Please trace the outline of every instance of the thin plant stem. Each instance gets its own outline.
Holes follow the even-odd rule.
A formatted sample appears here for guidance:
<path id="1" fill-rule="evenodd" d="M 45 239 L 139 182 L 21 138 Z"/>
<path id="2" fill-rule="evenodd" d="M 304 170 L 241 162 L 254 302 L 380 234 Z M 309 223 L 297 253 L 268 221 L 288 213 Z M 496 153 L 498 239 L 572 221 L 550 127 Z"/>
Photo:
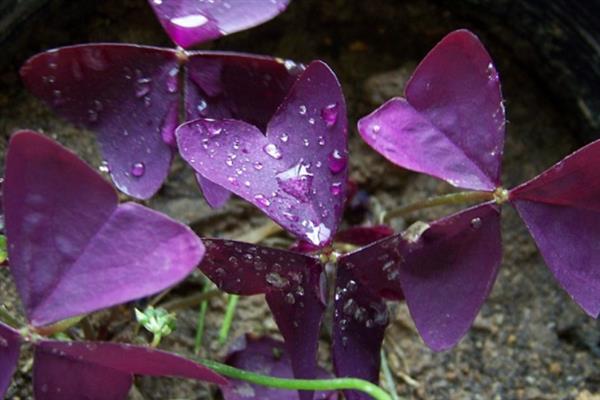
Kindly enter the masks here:
<path id="1" fill-rule="evenodd" d="M 227 306 L 222 325 L 219 332 L 218 341 L 222 345 L 227 341 L 230 329 L 233 319 L 235 315 L 236 307 L 239 299 L 238 295 L 232 294 L 228 296 L 228 301 Z"/>
<path id="2" fill-rule="evenodd" d="M 194 344 L 194 350 L 195 354 L 198 354 L 202 345 L 203 336 L 204 336 L 205 319 L 208 306 L 208 299 L 201 301 L 198 314 L 196 334 Z M 210 289 L 212 285 L 208 279 L 206 279 L 201 293 L 207 293 Z"/>
<path id="3" fill-rule="evenodd" d="M 383 373 L 387 388 L 392 400 L 400 400 L 396 390 L 396 384 L 391 371 L 388 364 L 386 354 L 383 348 L 381 350 L 381 369 Z"/>
<path id="4" fill-rule="evenodd" d="M 478 191 L 466 191 L 464 192 L 458 192 L 429 198 L 409 205 L 394 209 L 386 213 L 384 217 L 384 221 L 387 222 L 393 218 L 402 217 L 413 212 L 423 209 L 446 205 L 461 205 L 474 202 L 494 200 L 494 192 Z"/>
<path id="5" fill-rule="evenodd" d="M 239 369 L 207 359 L 200 359 L 200 363 L 220 374 L 228 377 L 267 387 L 294 390 L 325 391 L 334 390 L 357 390 L 366 393 L 376 400 L 393 400 L 391 396 L 378 386 L 372 383 L 361 379 L 351 378 L 317 379 L 312 380 L 304 379 L 292 379 L 278 378 L 259 374 Z"/>
<path id="6" fill-rule="evenodd" d="M 165 303 L 160 306 L 168 311 L 172 312 L 177 311 L 191 307 L 195 307 L 203 302 L 208 300 L 214 297 L 220 296 L 223 292 L 217 289 L 212 289 L 205 291 L 207 292 L 202 291 L 193 295 L 181 298 L 175 299 Z"/>
<path id="7" fill-rule="evenodd" d="M 9 313 L 4 307 L 5 306 L 0 306 L 0 320 L 13 328 L 17 328 L 21 325 L 18 320 Z"/>
<path id="8" fill-rule="evenodd" d="M 155 348 L 159 345 L 162 338 L 162 335 L 154 333 L 153 339 L 150 345 L 151 347 Z"/>

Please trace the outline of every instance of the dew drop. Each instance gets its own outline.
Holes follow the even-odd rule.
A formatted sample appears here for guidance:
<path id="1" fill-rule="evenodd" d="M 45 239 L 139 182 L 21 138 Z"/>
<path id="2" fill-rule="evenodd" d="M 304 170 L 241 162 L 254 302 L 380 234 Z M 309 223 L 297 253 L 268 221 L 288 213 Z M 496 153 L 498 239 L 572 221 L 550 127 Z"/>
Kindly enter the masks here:
<path id="1" fill-rule="evenodd" d="M 371 128 L 371 131 L 374 136 L 378 134 L 381 130 L 381 126 L 377 124 L 373 124 Z"/>
<path id="2" fill-rule="evenodd" d="M 307 107 L 304 105 L 300 105 L 299 108 L 299 114 L 302 115 L 306 115 L 307 111 Z"/>
<path id="3" fill-rule="evenodd" d="M 263 164 L 257 161 L 257 162 L 254 163 L 254 169 L 258 170 L 262 170 L 263 168 Z"/>
<path id="4" fill-rule="evenodd" d="M 287 304 L 293 305 L 295 302 L 295 298 L 293 294 L 291 293 L 287 293 L 284 299 Z"/>
<path id="5" fill-rule="evenodd" d="M 320 146 L 324 146 L 325 144 L 325 140 L 323 136 L 319 136 L 317 142 Z"/>
<path id="6" fill-rule="evenodd" d="M 315 123 L 315 119 L 313 118 L 309 118 L 308 120 L 309 124 L 314 125 Z"/>
<path id="7" fill-rule="evenodd" d="M 313 181 L 313 174 L 308 171 L 309 167 L 301 160 L 297 164 L 286 170 L 276 175 L 276 179 L 279 186 L 283 191 L 293 196 L 297 199 L 303 202 L 309 201 L 309 199 Z"/>
<path id="8" fill-rule="evenodd" d="M 347 163 L 347 159 L 341 154 L 339 150 L 336 149 L 331 152 L 328 157 L 329 168 L 332 173 L 336 174 L 342 172 L 345 168 Z"/>
<path id="9" fill-rule="evenodd" d="M 207 109 L 208 105 L 206 101 L 202 99 L 203 100 L 200 100 L 197 106 L 197 111 L 201 113 L 202 113 Z"/>
<path id="10" fill-rule="evenodd" d="M 328 105 L 321 110 L 321 117 L 325 123 L 326 127 L 330 128 L 334 126 L 336 124 L 338 117 L 339 112 L 338 109 L 338 103 Z"/>
<path id="11" fill-rule="evenodd" d="M 320 245 L 330 239 L 331 230 L 322 223 L 315 225 L 312 221 L 308 221 L 307 226 L 307 231 L 306 235 L 309 240 L 315 245 Z"/>
<path id="12" fill-rule="evenodd" d="M 136 80 L 135 87 L 135 93 L 136 97 L 140 98 L 146 96 L 151 90 L 151 79 L 146 77 L 140 77 L 141 73 L 139 70 L 137 71 L 138 79 Z"/>
<path id="13" fill-rule="evenodd" d="M 105 160 L 103 160 L 98 168 L 100 172 L 107 173 L 111 172 L 110 171 L 108 164 L 109 163 Z"/>
<path id="14" fill-rule="evenodd" d="M 263 150 L 266 154 L 275 159 L 281 159 L 282 155 L 281 150 L 274 144 L 270 143 L 263 147 Z"/>
<path id="15" fill-rule="evenodd" d="M 470 224 L 472 228 L 477 229 L 481 227 L 482 223 L 482 222 L 481 218 L 477 217 L 471 219 Z"/>
<path id="16" fill-rule="evenodd" d="M 208 22 L 208 20 L 205 15 L 199 14 L 192 14 L 184 16 L 171 19 L 171 23 L 180 27 L 185 28 L 197 28 L 202 26 Z"/>
<path id="17" fill-rule="evenodd" d="M 258 194 L 254 196 L 254 199 L 261 205 L 266 207 L 270 206 L 271 202 L 263 195 L 262 194 Z"/>
<path id="18" fill-rule="evenodd" d="M 266 282 L 273 286 L 274 287 L 279 289 L 283 288 L 289 284 L 289 280 L 283 277 L 279 274 L 275 272 L 270 272 L 265 276 Z"/>
<path id="19" fill-rule="evenodd" d="M 285 133 L 282 133 L 280 136 L 280 140 L 284 143 L 286 143 L 289 139 L 289 135 Z"/>
<path id="20" fill-rule="evenodd" d="M 131 170 L 131 174 L 135 177 L 140 177 L 144 175 L 145 171 L 145 165 L 141 162 L 137 162 L 133 164 Z"/>
<path id="21" fill-rule="evenodd" d="M 169 93 L 174 93 L 177 91 L 178 87 L 178 79 L 177 81 L 178 69 L 176 68 L 172 68 L 169 72 L 166 81 L 166 88 Z"/>
<path id="22" fill-rule="evenodd" d="M 330 187 L 330 191 L 332 195 L 337 196 L 341 194 L 342 192 L 342 186 L 341 182 L 334 182 L 336 183 L 332 183 Z"/>

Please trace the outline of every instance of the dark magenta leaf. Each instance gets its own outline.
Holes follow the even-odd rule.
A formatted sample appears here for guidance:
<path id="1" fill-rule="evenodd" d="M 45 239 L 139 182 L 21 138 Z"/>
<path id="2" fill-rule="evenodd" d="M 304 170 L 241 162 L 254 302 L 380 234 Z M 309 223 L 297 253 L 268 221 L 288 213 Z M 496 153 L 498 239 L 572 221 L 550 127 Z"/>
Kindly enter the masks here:
<path id="1" fill-rule="evenodd" d="M 352 244 L 358 246 L 365 246 L 376 241 L 390 236 L 394 234 L 394 230 L 385 225 L 377 225 L 375 226 L 362 226 L 352 227 L 341 231 L 336 235 L 335 240 L 344 243 Z"/>
<path id="2" fill-rule="evenodd" d="M 290 61 L 285 61 L 271 57 L 259 56 L 237 53 L 200 51 L 202 52 L 190 52 L 186 67 L 185 103 L 186 121 L 204 117 L 238 119 L 257 126 L 262 130 L 266 129 L 266 125 L 275 112 L 303 68 Z M 210 207 L 220 207 L 228 200 L 230 192 L 202 176 L 198 183 Z"/>
<path id="3" fill-rule="evenodd" d="M 367 143 L 388 159 L 401 167 L 428 174 L 442 179 L 457 187 L 478 190 L 493 190 L 500 185 L 501 159 L 503 148 L 505 124 L 505 114 L 498 75 L 489 55 L 477 37 L 469 31 L 457 30 L 448 35 L 434 47 L 417 68 L 406 87 L 406 99 L 396 98 L 390 100 L 371 114 L 361 119 L 358 124 L 359 133 Z"/>
<path id="4" fill-rule="evenodd" d="M 416 243 L 409 244 L 407 251 L 403 252 L 404 260 L 397 269 L 407 304 L 416 326 L 425 343 L 435 351 L 450 349 L 465 335 L 492 288 L 501 261 L 502 251 L 499 207 L 491 203 L 485 203 L 431 223 L 430 228 L 424 231 Z"/>
<path id="5" fill-rule="evenodd" d="M 591 316 L 596 318 L 600 312 L 600 272 L 598 268 L 600 256 L 596 249 L 600 235 L 600 176 L 597 172 L 600 165 L 600 142 L 596 141 L 576 151 L 538 176 L 514 189 L 510 193 L 510 200 L 526 224 L 536 243 L 546 263 L 560 284 L 581 307 Z"/>
<path id="6" fill-rule="evenodd" d="M 294 378 L 291 366 L 290 358 L 281 341 L 268 337 L 257 338 L 247 335 L 239 338 L 233 343 L 225 362 L 233 367 L 257 373 L 282 378 Z M 271 388 L 233 379 L 229 385 L 222 387 L 223 396 L 225 400 L 298 400 L 298 393 L 295 391 Z M 334 392 L 316 392 L 314 399 L 319 400 L 336 400 L 339 396 Z M 321 368 L 318 368 L 317 379 L 328 379 L 332 376 Z"/>
<path id="7" fill-rule="evenodd" d="M 118 205 L 117 195 L 108 182 L 70 151 L 42 135 L 29 131 L 21 131 L 12 136 L 7 155 L 4 191 L 4 205 L 11 271 L 28 317 L 34 326 L 40 326 L 142 297 L 161 291 L 185 278 L 203 257 L 204 247 L 199 239 L 189 228 L 154 211 L 133 203 Z"/>
<path id="8" fill-rule="evenodd" d="M 17 366 L 20 352 L 21 341 L 19 333 L 12 328 L 0 322 L 0 398 L 4 398 L 5 393 L 10 383 L 13 374 Z"/>
<path id="9" fill-rule="evenodd" d="M 273 18 L 285 10 L 290 0 L 215 0 L 209 1 L 187 0 L 148 0 L 163 27 L 173 42 L 179 46 L 186 48 L 216 38 L 256 26 Z"/>
<path id="10" fill-rule="evenodd" d="M 91 44 L 66 47 L 43 52 L 29 59 L 21 69 L 21 75 L 29 90 L 47 103 L 50 108 L 69 121 L 95 132 L 112 179 L 121 191 L 134 197 L 144 199 L 151 197 L 161 186 L 168 173 L 172 157 L 174 140 L 173 133 L 178 123 L 178 101 L 179 97 L 178 76 L 179 67 L 176 53 L 172 50 L 132 45 L 110 44 Z"/>
<path id="11" fill-rule="evenodd" d="M 321 247 L 330 242 L 340 220 L 345 193 L 347 169 L 347 134 L 345 104 L 339 83 L 333 73 L 324 63 L 315 61 L 304 71 L 268 125 L 266 138 L 258 128 L 242 121 L 201 119 L 179 126 L 176 134 L 181 155 L 199 174 L 251 202 L 293 234 Z"/>
<path id="12" fill-rule="evenodd" d="M 293 369 L 297 378 L 314 378 L 317 370 L 316 358 L 319 330 L 324 307 L 321 297 L 321 285 L 320 281 L 323 268 L 317 259 L 283 250 L 258 246 L 246 243 L 219 239 L 204 239 L 207 253 L 199 267 L 219 288 L 229 293 L 245 295 L 264 294 L 286 343 L 287 350 L 290 355 Z M 302 399 L 311 399 L 311 392 L 301 393 Z"/>
<path id="13" fill-rule="evenodd" d="M 92 342 L 71 342 L 43 341 L 36 344 L 33 374 L 35 398 L 44 400 L 75 399 L 79 398 L 110 400 L 127 398 L 134 374 L 188 378 L 224 385 L 228 382 L 225 379 L 206 367 L 179 356 L 147 347 L 134 346 L 127 344 Z"/>
<path id="14" fill-rule="evenodd" d="M 336 375 L 340 377 L 354 377 L 364 379 L 377 384 L 379 380 L 380 352 L 385 330 L 389 321 L 388 309 L 384 301 L 367 286 L 354 279 L 354 271 L 356 267 L 350 268 L 348 263 L 340 262 L 337 269 L 334 303 L 333 341 L 332 346 L 333 359 Z M 370 396 L 361 392 L 345 390 L 345 398 L 349 400 L 370 400 Z"/>

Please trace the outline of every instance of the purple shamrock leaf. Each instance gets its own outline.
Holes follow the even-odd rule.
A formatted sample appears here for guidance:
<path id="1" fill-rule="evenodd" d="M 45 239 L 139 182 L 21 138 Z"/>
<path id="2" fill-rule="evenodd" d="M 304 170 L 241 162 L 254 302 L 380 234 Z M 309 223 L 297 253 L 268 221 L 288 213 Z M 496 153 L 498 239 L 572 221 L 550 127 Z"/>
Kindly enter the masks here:
<path id="1" fill-rule="evenodd" d="M 28 317 L 34 326 L 42 326 L 70 317 L 149 295 L 175 284 L 187 276 L 202 258 L 205 249 L 199 239 L 189 228 L 154 211 L 133 203 L 119 205 L 116 193 L 104 179 L 74 154 L 42 135 L 29 131 L 23 131 L 12 135 L 7 155 L 5 180 L 3 196 L 11 271 Z"/>
<path id="2" fill-rule="evenodd" d="M 161 48 L 121 44 L 91 44 L 60 48 L 41 53 L 28 60 L 20 71 L 26 86 L 65 119 L 96 133 L 106 165 L 116 186 L 126 194 L 142 199 L 149 198 L 160 188 L 168 173 L 174 149 L 174 131 L 179 122 L 179 104 L 181 96 L 185 92 L 187 115 L 195 116 L 193 109 L 202 109 L 202 115 L 220 117 L 224 115 L 242 118 L 253 114 L 251 121 L 270 118 L 292 84 L 297 71 L 288 71 L 283 61 L 272 58 L 231 53 L 194 52 L 189 54 Z M 208 187 L 211 203 L 221 203 L 213 199 L 227 197 L 222 193 L 212 194 L 220 188 Z M 179 74 L 183 68 L 187 71 L 184 90 L 179 89 Z M 245 103 L 246 97 L 239 94 L 247 92 L 263 100 Z M 268 76 L 274 81 L 268 86 L 255 76 Z M 227 82 L 232 76 L 238 76 L 237 86 Z"/>
<path id="3" fill-rule="evenodd" d="M 292 233 L 318 246 L 322 246 L 330 242 L 340 220 L 345 193 L 347 169 L 347 134 L 345 105 L 340 85 L 332 71 L 323 62 L 315 61 L 308 66 L 291 89 L 286 98 L 267 125 L 266 136 L 255 126 L 242 121 L 228 119 L 224 120 L 199 119 L 180 126 L 176 133 L 181 155 L 199 174 L 251 202 Z"/>
<path id="4" fill-rule="evenodd" d="M 381 240 L 367 247 L 343 257 L 339 262 L 351 269 L 358 280 L 380 296 L 391 299 L 400 299 L 404 296 L 419 333 L 428 346 L 436 351 L 448 349 L 456 344 L 468 330 L 493 285 L 501 259 L 500 208 L 491 202 L 480 205 L 428 224 L 417 225 L 417 229 L 410 229 L 400 235 Z"/>
<path id="5" fill-rule="evenodd" d="M 600 272 L 597 267 L 600 263 L 600 254 L 596 251 L 600 230 L 600 176 L 597 171 L 600 166 L 600 141 L 596 141 L 573 153 L 538 176 L 510 191 L 510 200 L 528 227 L 546 263 L 560 284 L 589 315 L 596 318 L 600 312 Z"/>
<path id="6" fill-rule="evenodd" d="M 210 1 L 186 0 L 148 0 L 163 27 L 173 42 L 179 46 L 186 48 L 213 39 L 256 26 L 273 18 L 285 10 L 290 0 L 214 0 Z"/>
<path id="7" fill-rule="evenodd" d="M 269 337 L 255 338 L 247 334 L 237 339 L 232 345 L 226 359 L 226 363 L 234 367 L 253 372 L 283 378 L 294 378 L 291 366 L 290 357 L 285 349 L 284 343 Z M 231 380 L 228 385 L 221 388 L 225 400 L 298 400 L 297 392 L 288 390 L 269 388 L 263 386 L 253 385 L 243 381 Z M 314 394 L 316 400 L 334 400 L 338 398 L 336 392 L 318 392 Z M 327 379 L 331 376 L 324 370 L 318 367 L 317 378 Z"/>
<path id="8" fill-rule="evenodd" d="M 21 69 L 21 75 L 27 87 L 64 118 L 96 133 L 112 179 L 120 190 L 134 197 L 145 199 L 151 197 L 159 188 L 167 175 L 173 154 L 173 148 L 167 144 L 178 122 L 178 107 L 179 91 L 178 82 L 179 66 L 176 53 L 171 50 L 149 47 L 113 44 L 96 44 L 66 47 L 39 54 L 30 59 Z"/>
<path id="9" fill-rule="evenodd" d="M 13 374 L 16 368 L 19 357 L 21 341 L 19 333 L 12 328 L 0 322 L 0 398 L 4 398 L 5 393 L 10 383 Z"/>
<path id="10" fill-rule="evenodd" d="M 406 99 L 398 98 L 391 99 L 371 114 L 361 119 L 358 124 L 359 133 L 367 143 L 388 159 L 401 167 L 428 174 L 445 180 L 454 186 L 476 190 L 493 190 L 500 184 L 501 160 L 504 138 L 505 116 L 498 75 L 489 55 L 476 36 L 465 30 L 458 30 L 447 35 L 421 62 L 406 87 Z"/>
<path id="11" fill-rule="evenodd" d="M 241 242 L 217 239 L 204 239 L 207 253 L 199 268 L 221 289 L 229 293 L 244 295 L 265 294 L 266 298 L 281 332 L 285 339 L 287 351 L 290 355 L 295 377 L 313 379 L 316 375 L 316 356 L 320 323 L 324 308 L 321 296 L 321 280 L 322 267 L 317 259 L 283 250 L 263 247 Z M 302 399 L 310 399 L 312 395 L 310 392 L 301 392 Z"/>
<path id="12" fill-rule="evenodd" d="M 223 385 L 228 384 L 226 380 L 208 368 L 176 355 L 149 348 L 115 343 L 42 341 L 35 346 L 35 359 L 33 371 L 34 391 L 36 399 L 43 400 L 76 399 L 84 398 L 88 399 L 117 400 L 126 398 L 133 381 L 133 374 L 140 374 L 154 376 L 167 376 L 194 379 Z"/>

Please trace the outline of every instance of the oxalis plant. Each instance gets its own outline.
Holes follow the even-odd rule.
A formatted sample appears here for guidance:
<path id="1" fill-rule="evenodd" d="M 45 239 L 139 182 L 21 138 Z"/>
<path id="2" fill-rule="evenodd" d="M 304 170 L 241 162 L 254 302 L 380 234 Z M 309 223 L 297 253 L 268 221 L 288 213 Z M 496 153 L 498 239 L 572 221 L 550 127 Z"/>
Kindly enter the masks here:
<path id="1" fill-rule="evenodd" d="M 118 44 L 79 45 L 45 52 L 30 59 L 21 70 L 25 84 L 63 117 L 96 132 L 105 161 L 101 167 L 121 191 L 140 200 L 152 197 L 165 179 L 172 156 L 177 150 L 194 171 L 208 203 L 219 206 L 233 193 L 254 204 L 282 228 L 298 240 L 289 250 L 221 238 L 199 238 L 183 225 L 135 203 L 118 204 L 116 193 L 103 178 L 62 146 L 31 130 L 14 133 L 8 148 L 3 196 L 9 267 L 25 310 L 27 322 L 0 310 L 0 394 L 6 391 L 22 345 L 34 347 L 34 390 L 36 398 L 126 398 L 134 374 L 178 376 L 220 384 L 225 399 L 335 399 L 342 388 L 344 399 L 393 398 L 378 387 L 382 342 L 389 319 L 386 300 L 405 300 L 422 339 L 434 350 L 449 350 L 467 331 L 492 287 L 501 259 L 500 212 L 502 204 L 511 202 L 525 221 L 547 263 L 561 285 L 590 316 L 597 317 L 600 305 L 595 243 L 599 237 L 597 175 L 593 170 L 600 151 L 595 141 L 531 180 L 509 191 L 500 185 L 500 164 L 504 139 L 505 115 L 498 74 L 486 50 L 472 33 L 462 30 L 449 34 L 424 58 L 406 87 L 406 99 L 394 98 L 358 122 L 358 131 L 368 144 L 398 166 L 437 177 L 469 192 L 456 192 L 388 212 L 389 219 L 423 208 L 446 204 L 480 204 L 436 221 L 417 223 L 398 235 L 386 226 L 338 228 L 348 198 L 346 106 L 340 84 L 332 70 L 320 60 L 304 66 L 271 57 L 183 50 L 190 45 L 258 24 L 283 11 L 287 1 L 198 1 L 154 0 L 149 3 L 178 49 L 168 49 Z M 285 342 L 249 336 L 234 342 L 224 365 L 211 359 L 193 361 L 154 349 L 173 328 L 172 315 L 160 309 L 137 311 L 138 321 L 155 335 L 150 346 L 72 340 L 72 330 L 89 313 L 163 291 L 185 278 L 197 266 L 220 290 L 237 295 L 264 294 Z M 316 355 L 322 329 L 331 337 L 335 379 L 317 366 Z"/>

